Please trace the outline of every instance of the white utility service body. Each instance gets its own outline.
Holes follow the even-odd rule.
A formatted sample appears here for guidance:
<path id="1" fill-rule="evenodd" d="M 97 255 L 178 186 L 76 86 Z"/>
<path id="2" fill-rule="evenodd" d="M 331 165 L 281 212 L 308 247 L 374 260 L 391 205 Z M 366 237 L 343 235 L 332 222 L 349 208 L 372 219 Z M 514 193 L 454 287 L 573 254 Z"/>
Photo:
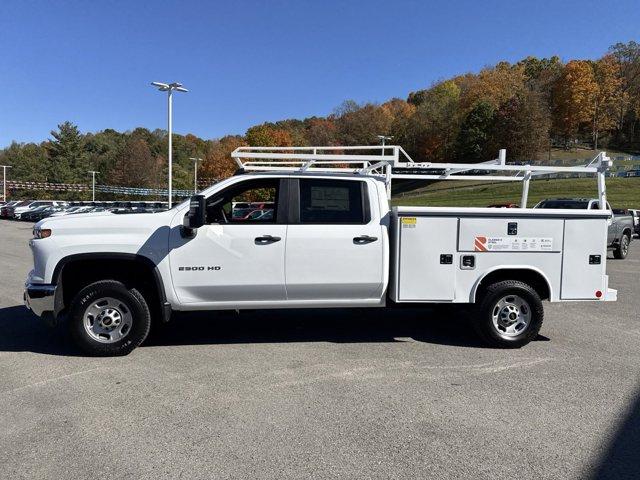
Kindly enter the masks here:
<path id="1" fill-rule="evenodd" d="M 616 300 L 616 290 L 609 289 L 606 271 L 606 241 L 609 212 L 598 210 L 587 211 L 565 210 L 548 211 L 514 208 L 473 208 L 397 207 L 393 209 L 394 253 L 394 267 L 389 296 L 394 302 L 441 302 L 474 303 L 477 287 L 486 276 L 498 270 L 531 270 L 543 277 L 549 289 L 549 300 L 553 302 L 564 300 Z"/>
<path id="2" fill-rule="evenodd" d="M 495 161 L 472 165 L 403 163 L 404 172 L 395 172 L 401 147 L 380 147 L 313 147 L 272 149 L 243 147 L 233 153 L 244 173 L 222 181 L 169 211 L 146 214 L 81 214 L 43 220 L 36 225 L 31 245 L 35 263 L 25 285 L 25 304 L 37 314 L 52 319 L 74 315 L 80 295 L 101 279 L 118 282 L 141 293 L 152 312 L 159 301 L 158 316 L 167 321 L 172 311 L 320 307 L 383 307 L 391 303 L 477 303 L 480 286 L 507 280 L 522 281 L 536 290 L 536 301 L 614 301 L 618 293 L 609 287 L 606 272 L 608 210 L 560 210 L 445 207 L 390 207 L 390 182 L 395 178 L 411 179 L 524 181 L 523 206 L 532 174 L 553 171 L 586 171 L 597 175 L 601 206 L 606 204 L 604 176 L 608 160 L 602 153 L 596 166 L 572 167 L 506 166 L 503 155 Z M 105 297 L 102 312 L 100 301 L 76 314 L 88 335 L 102 347 L 123 339 L 122 332 L 112 336 L 113 320 L 119 309 L 131 329 L 135 318 L 126 301 Z M 234 221 L 217 203 L 230 201 L 232 193 L 252 185 L 274 189 L 273 221 Z M 512 295 L 502 314 L 531 319 L 531 306 L 518 307 L 519 297 Z M 348 155 L 351 149 L 377 150 L 381 153 Z M 475 174 L 474 168 L 508 175 Z M 203 220 L 191 229 L 194 215 L 202 215 Z"/>

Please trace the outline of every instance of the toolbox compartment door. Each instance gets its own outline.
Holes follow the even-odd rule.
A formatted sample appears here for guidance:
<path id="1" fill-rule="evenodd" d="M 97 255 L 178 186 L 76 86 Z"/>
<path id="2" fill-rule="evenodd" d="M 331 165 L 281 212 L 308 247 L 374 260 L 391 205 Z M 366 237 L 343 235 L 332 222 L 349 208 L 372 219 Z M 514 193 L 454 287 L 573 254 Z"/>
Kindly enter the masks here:
<path id="1" fill-rule="evenodd" d="M 565 224 L 561 289 L 560 296 L 562 300 L 568 300 L 597 299 L 596 290 L 605 293 L 605 272 L 607 251 L 606 247 L 607 229 L 607 219 L 566 219 Z M 598 259 L 593 256 L 599 256 L 599 263 L 595 263 Z"/>
<path id="2" fill-rule="evenodd" d="M 455 278 L 458 261 L 456 249 L 457 239 L 458 219 L 447 217 L 433 217 L 419 216 L 417 217 L 399 217 L 397 226 L 399 233 L 399 271 L 398 300 L 407 302 L 416 301 L 452 301 L 455 296 Z"/>

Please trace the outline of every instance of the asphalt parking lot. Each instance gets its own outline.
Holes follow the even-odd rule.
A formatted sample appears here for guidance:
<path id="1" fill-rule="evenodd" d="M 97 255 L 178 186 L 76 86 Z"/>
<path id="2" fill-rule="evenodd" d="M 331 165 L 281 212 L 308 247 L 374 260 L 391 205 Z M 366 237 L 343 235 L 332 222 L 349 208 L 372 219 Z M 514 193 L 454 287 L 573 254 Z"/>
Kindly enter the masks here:
<path id="1" fill-rule="evenodd" d="M 22 284 L 32 262 L 27 244 L 32 225 L 0 220 L 0 478 L 83 478 L 272 478 L 276 479 L 341 478 L 563 478 L 640 478 L 640 240 L 634 243 L 627 261 L 609 260 L 610 285 L 620 291 L 617 304 L 569 303 L 546 305 L 546 320 L 538 340 L 519 350 L 496 350 L 483 347 L 469 331 L 467 313 L 445 309 L 429 310 L 285 311 L 183 315 L 126 358 L 87 358 L 79 355 L 61 330 L 50 330 L 22 306 Z"/>

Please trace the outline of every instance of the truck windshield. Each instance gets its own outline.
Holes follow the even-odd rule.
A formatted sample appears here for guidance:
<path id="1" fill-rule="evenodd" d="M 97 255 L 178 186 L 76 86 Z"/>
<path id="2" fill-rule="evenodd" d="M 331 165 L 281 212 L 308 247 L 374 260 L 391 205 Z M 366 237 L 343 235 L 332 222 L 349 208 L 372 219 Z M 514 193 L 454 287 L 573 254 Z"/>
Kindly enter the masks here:
<path id="1" fill-rule="evenodd" d="M 562 200 L 547 200 L 540 203 L 536 208 L 557 209 L 588 209 L 588 201 Z"/>

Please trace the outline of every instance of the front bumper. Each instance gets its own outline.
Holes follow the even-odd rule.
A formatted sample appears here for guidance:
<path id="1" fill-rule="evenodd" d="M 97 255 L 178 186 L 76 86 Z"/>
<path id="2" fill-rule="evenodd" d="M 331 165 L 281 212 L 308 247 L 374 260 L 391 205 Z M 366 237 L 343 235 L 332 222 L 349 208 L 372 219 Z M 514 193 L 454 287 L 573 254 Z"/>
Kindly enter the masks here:
<path id="1" fill-rule="evenodd" d="M 47 284 L 38 284 L 26 283 L 24 291 L 24 305 L 37 315 L 41 317 L 48 313 L 52 315 L 55 309 L 55 300 L 56 286 Z"/>

